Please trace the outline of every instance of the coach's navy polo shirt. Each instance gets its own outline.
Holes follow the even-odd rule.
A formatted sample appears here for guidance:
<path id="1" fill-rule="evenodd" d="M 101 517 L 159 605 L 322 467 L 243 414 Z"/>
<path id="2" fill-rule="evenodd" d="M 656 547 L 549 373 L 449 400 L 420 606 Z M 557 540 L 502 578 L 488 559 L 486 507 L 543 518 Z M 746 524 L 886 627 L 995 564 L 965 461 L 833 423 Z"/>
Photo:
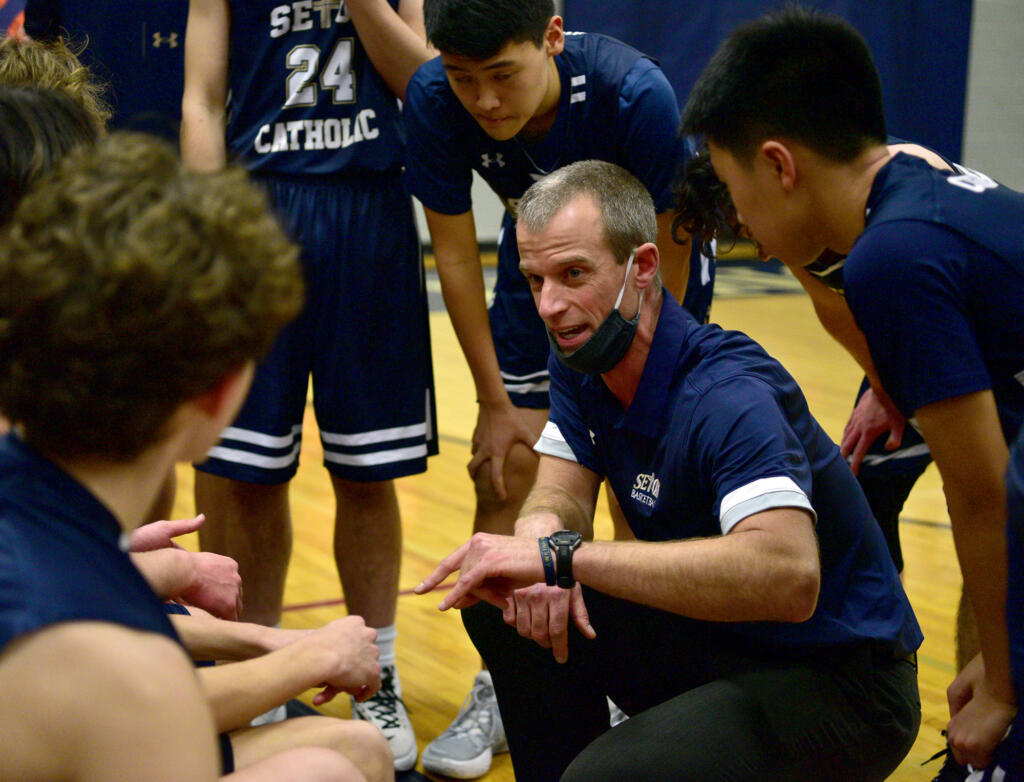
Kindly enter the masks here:
<path id="1" fill-rule="evenodd" d="M 177 637 L 162 608 L 162 604 L 121 547 L 122 531 L 114 517 L 100 501 L 53 463 L 11 434 L 0 439 L 0 650 L 15 638 L 63 621 L 103 621 L 164 635 L 177 641 Z"/>
<path id="2" fill-rule="evenodd" d="M 607 476 L 635 535 L 641 540 L 662 541 L 727 534 L 742 518 L 774 507 L 797 507 L 815 516 L 823 574 L 818 604 L 813 617 L 804 623 L 741 622 L 724 625 L 758 648 L 810 649 L 871 639 L 888 643 L 905 652 L 918 648 L 922 635 L 867 502 L 838 449 L 817 424 L 793 378 L 748 337 L 713 326 L 700 326 L 666 293 L 637 393 L 625 411 L 600 377 L 576 373 L 551 356 L 551 416 L 536 450 L 578 462 L 601 476 Z"/>

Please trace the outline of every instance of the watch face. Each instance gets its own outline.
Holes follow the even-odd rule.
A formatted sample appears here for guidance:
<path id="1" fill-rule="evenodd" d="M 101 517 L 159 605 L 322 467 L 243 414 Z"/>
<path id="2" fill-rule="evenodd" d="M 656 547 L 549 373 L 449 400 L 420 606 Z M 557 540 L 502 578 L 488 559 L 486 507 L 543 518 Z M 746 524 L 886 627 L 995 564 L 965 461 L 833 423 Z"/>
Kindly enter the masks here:
<path id="1" fill-rule="evenodd" d="M 568 530 L 560 530 L 553 533 L 550 538 L 553 543 L 559 546 L 578 546 L 582 539 L 582 535 L 578 531 Z"/>

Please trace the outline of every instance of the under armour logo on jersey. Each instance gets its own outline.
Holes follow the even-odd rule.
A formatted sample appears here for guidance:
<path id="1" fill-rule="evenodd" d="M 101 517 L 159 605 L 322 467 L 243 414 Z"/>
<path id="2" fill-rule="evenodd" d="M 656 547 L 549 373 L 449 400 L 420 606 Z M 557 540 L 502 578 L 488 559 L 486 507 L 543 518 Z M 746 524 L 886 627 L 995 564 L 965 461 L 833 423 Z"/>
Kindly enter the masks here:
<path id="1" fill-rule="evenodd" d="M 165 44 L 171 48 L 177 48 L 179 45 L 179 34 L 176 32 L 171 32 L 165 36 L 159 32 L 154 32 L 152 35 L 152 46 L 155 48 L 159 48 Z"/>
<path id="2" fill-rule="evenodd" d="M 596 437 L 594 432 L 593 431 L 588 429 L 589 436 L 591 441 L 592 445 L 596 445 Z"/>
<path id="3" fill-rule="evenodd" d="M 481 154 L 482 166 L 485 168 L 489 168 L 493 163 L 500 167 L 505 167 L 506 164 L 503 159 L 503 153 L 495 153 L 494 158 L 488 153 Z"/>

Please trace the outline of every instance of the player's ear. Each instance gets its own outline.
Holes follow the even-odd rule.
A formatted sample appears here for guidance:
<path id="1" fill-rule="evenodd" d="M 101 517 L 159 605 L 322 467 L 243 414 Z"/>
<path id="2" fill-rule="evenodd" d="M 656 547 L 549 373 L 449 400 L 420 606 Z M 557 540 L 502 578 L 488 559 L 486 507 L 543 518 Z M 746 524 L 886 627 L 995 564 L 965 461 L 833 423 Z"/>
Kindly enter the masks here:
<path id="1" fill-rule="evenodd" d="M 658 249 L 656 243 L 648 242 L 641 245 L 635 250 L 634 263 L 636 270 L 636 284 L 641 290 L 649 287 L 656 276 L 659 268 L 660 260 Z"/>
<path id="2" fill-rule="evenodd" d="M 762 162 L 766 163 L 770 171 L 777 179 L 782 189 L 788 192 L 794 188 L 797 180 L 797 173 L 795 159 L 789 147 L 777 140 L 766 140 L 761 145 L 757 153 Z"/>
<path id="3" fill-rule="evenodd" d="M 544 34 L 543 45 L 547 54 L 553 56 L 561 53 L 564 49 L 565 37 L 562 18 L 557 15 L 551 17 Z"/>
<path id="4" fill-rule="evenodd" d="M 199 396 L 194 401 L 196 407 L 211 418 L 232 418 L 244 400 L 252 381 L 253 371 L 253 362 L 249 361 L 241 366 L 231 371 L 210 389 Z"/>

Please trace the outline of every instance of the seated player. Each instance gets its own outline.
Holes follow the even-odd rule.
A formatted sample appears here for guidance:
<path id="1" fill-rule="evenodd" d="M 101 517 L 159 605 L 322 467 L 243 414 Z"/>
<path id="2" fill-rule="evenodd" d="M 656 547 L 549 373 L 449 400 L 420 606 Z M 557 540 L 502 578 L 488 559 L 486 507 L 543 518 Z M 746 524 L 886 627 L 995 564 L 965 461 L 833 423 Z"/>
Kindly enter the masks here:
<path id="1" fill-rule="evenodd" d="M 212 780 L 238 766 L 238 780 L 387 780 L 393 774 L 386 742 L 366 726 L 339 722 L 329 737 L 278 733 L 274 741 L 218 744 L 213 712 L 160 602 L 123 550 L 177 462 L 199 458 L 235 413 L 247 389 L 254 363 L 301 305 L 302 284 L 293 247 L 267 212 L 265 199 L 238 170 L 207 176 L 186 172 L 172 149 L 146 137 L 113 134 L 94 148 L 72 151 L 23 198 L 0 239 L 0 408 L 14 427 L 0 442 L 0 734 L 5 737 L 0 759 L 6 777 L 45 780 Z M 365 696 L 379 681 L 366 628 L 332 644 L 291 645 L 303 653 L 303 684 Z M 347 735 L 349 751 L 339 751 L 340 733 Z"/>

